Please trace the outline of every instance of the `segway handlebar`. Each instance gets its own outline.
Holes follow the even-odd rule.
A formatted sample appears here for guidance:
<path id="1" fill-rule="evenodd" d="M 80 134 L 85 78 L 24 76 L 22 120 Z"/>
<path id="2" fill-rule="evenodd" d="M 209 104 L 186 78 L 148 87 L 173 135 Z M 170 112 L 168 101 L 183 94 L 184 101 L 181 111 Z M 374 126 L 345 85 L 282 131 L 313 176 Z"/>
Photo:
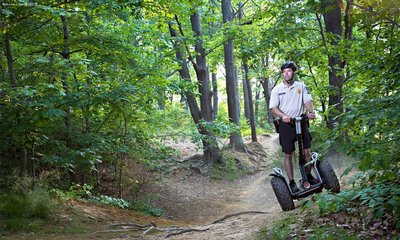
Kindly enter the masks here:
<path id="1" fill-rule="evenodd" d="M 303 114 L 305 115 L 303 115 L 299 117 L 290 118 L 291 122 L 295 122 L 294 123 L 297 121 L 305 121 L 309 119 L 307 115 Z"/>
<path id="2" fill-rule="evenodd" d="M 307 115 L 303 114 L 303 115 L 298 117 L 294 117 L 290 118 L 290 123 L 294 124 L 296 127 L 296 134 L 301 134 L 301 122 L 306 121 L 309 119 Z M 275 118 L 273 122 L 277 133 L 279 133 L 279 126 L 282 121 L 282 118 L 278 117 L 276 118 Z"/>

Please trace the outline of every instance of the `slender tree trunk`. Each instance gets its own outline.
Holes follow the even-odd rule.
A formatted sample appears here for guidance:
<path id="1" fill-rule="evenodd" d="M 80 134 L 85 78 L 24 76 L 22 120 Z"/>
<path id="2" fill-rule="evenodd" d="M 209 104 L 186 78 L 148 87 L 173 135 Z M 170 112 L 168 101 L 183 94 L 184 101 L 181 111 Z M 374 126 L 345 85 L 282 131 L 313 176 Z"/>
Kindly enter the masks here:
<path id="1" fill-rule="evenodd" d="M 1 81 L 7 82 L 6 81 L 6 72 L 7 72 L 2 64 L 3 60 L 3 54 L 1 50 L 0 53 L 0 64 L 1 78 L 2 76 Z"/>
<path id="2" fill-rule="evenodd" d="M 224 43 L 224 60 L 226 75 L 226 85 L 228 105 L 229 119 L 230 121 L 240 127 L 240 113 L 239 108 L 240 104 L 238 100 L 237 77 L 235 74 L 234 57 L 234 52 L 233 41 L 231 37 Z M 222 0 L 222 7 L 223 23 L 228 23 L 226 22 L 232 21 L 233 16 L 232 11 L 231 0 Z M 230 144 L 232 148 L 236 150 L 242 151 L 244 150 L 244 146 L 240 130 L 239 130 L 230 136 Z"/>
<path id="3" fill-rule="evenodd" d="M 242 68 L 244 73 L 242 79 L 243 96 L 244 110 L 244 115 L 248 122 L 249 120 L 250 122 L 250 114 L 249 97 L 248 92 L 250 91 L 248 90 L 245 68 L 244 64 L 243 63 Z M 246 60 L 242 60 L 242 62 L 244 61 Z"/>
<path id="4" fill-rule="evenodd" d="M 263 92 L 264 98 L 266 102 L 267 112 L 267 118 L 269 123 L 272 123 L 273 121 L 273 117 L 270 111 L 269 110 L 269 105 L 271 88 L 270 87 L 269 80 L 267 77 L 263 76 L 261 78 L 261 84 L 263 88 Z M 262 64 L 265 69 L 267 69 L 269 65 L 268 58 L 268 56 L 266 56 L 266 57 L 262 59 Z"/>
<path id="5" fill-rule="evenodd" d="M 218 116 L 218 93 L 217 78 L 217 74 L 213 72 L 212 71 L 211 77 L 212 75 L 212 79 L 213 95 L 213 120 L 215 120 Z"/>
<path id="6" fill-rule="evenodd" d="M 68 63 L 69 63 L 70 56 L 69 45 L 68 40 L 69 42 L 69 34 L 66 16 L 61 14 L 60 18 L 62 23 L 63 29 L 63 40 L 64 46 L 63 50 L 61 54 L 63 58 L 67 64 L 65 67 L 65 71 L 64 78 L 61 80 L 64 91 L 66 96 L 68 97 L 69 93 L 69 84 L 68 80 L 69 76 L 68 68 L 70 67 Z M 64 110 L 66 114 L 66 115 L 64 119 L 65 128 L 65 139 L 66 145 L 67 147 L 71 147 L 71 137 L 72 131 L 71 126 L 72 128 L 71 117 L 71 108 L 68 104 L 68 106 L 66 106 Z M 83 178 L 79 178 L 78 173 L 76 172 L 69 171 L 70 180 L 73 182 L 83 184 L 82 179 Z"/>
<path id="7" fill-rule="evenodd" d="M 246 57 L 244 56 L 242 56 L 242 61 L 241 72 L 243 73 L 242 76 L 242 81 L 243 99 L 244 115 L 248 122 L 250 122 L 250 114 L 249 97 L 248 93 L 249 91 L 246 80 L 247 75 L 246 70 L 244 64 L 246 64 Z M 240 2 L 238 4 L 238 10 L 237 17 L 239 21 L 239 25 L 241 22 L 241 20 L 243 16 L 243 4 L 244 3 Z"/>
<path id="8" fill-rule="evenodd" d="M 216 70 L 213 70 L 211 74 L 212 84 L 212 88 L 213 104 L 212 108 L 213 108 L 212 120 L 214 121 L 218 116 L 218 90 L 217 77 Z M 215 21 L 211 21 L 209 24 L 209 31 L 211 38 L 216 31 L 215 23 L 217 23 Z M 210 5 L 216 5 L 215 0 L 210 0 Z M 215 16 L 215 12 L 212 8 L 211 10 L 211 14 Z"/>
<path id="9" fill-rule="evenodd" d="M 346 0 L 346 5 L 344 21 L 345 23 L 345 33 L 344 35 L 345 39 L 350 40 L 347 42 L 351 42 L 353 33 L 353 27 L 350 20 L 350 17 L 352 13 L 351 10 L 354 4 L 354 1 L 352 0 Z M 344 79 L 348 79 L 349 78 L 351 74 L 350 69 L 348 66 L 348 63 L 346 59 L 344 63 L 343 64 L 343 68 L 345 64 L 347 65 L 346 72 L 346 78 Z M 351 45 L 349 44 L 347 44 L 347 48 L 349 52 L 350 51 Z"/>
<path id="10" fill-rule="evenodd" d="M 17 90 L 17 83 L 14 68 L 14 62 L 11 44 L 11 38 L 8 32 L 5 35 L 5 43 L 6 55 L 10 80 L 11 87 L 12 89 Z M 26 176 L 27 174 L 28 157 L 27 150 L 25 146 L 21 145 L 22 146 L 16 146 L 19 152 L 20 159 L 19 164 L 20 175 L 22 176 Z M 18 126 L 20 123 L 20 114 L 18 111 L 16 114 L 16 125 Z"/>
<path id="11" fill-rule="evenodd" d="M 70 57 L 69 47 L 68 43 L 69 39 L 69 34 L 67 22 L 66 17 L 67 16 L 63 15 L 61 16 L 60 16 L 63 26 L 63 32 L 64 48 L 62 54 L 62 56 L 66 61 L 68 64 Z M 68 106 L 65 110 L 66 114 L 65 121 L 66 130 L 67 134 L 67 141 L 70 141 L 71 129 L 71 108 L 72 107 Z M 63 80 L 62 78 L 62 84 L 66 95 L 68 96 L 69 92 L 69 84 L 68 82 L 69 74 L 67 69 L 65 75 Z"/>
<path id="12" fill-rule="evenodd" d="M 249 73 L 247 60 L 245 60 L 243 64 L 244 68 L 245 77 L 244 77 L 246 85 L 247 93 L 249 108 L 249 119 L 251 130 L 252 143 L 253 142 L 257 142 L 256 125 L 255 123 L 253 101 L 252 94 L 252 90 L 250 80 L 248 76 L 248 72 Z"/>
<path id="13" fill-rule="evenodd" d="M 260 95 L 261 81 L 257 81 L 256 86 L 255 104 L 255 120 L 256 124 L 259 123 L 259 109 Z"/>
<path id="14" fill-rule="evenodd" d="M 343 111 L 342 93 L 343 87 L 343 77 L 341 71 L 343 66 L 339 54 L 332 55 L 328 54 L 329 68 L 329 88 L 330 86 L 329 103 L 328 128 L 333 129 L 336 122 L 337 122 L 337 118 Z M 341 38 L 342 34 L 341 11 L 342 0 L 333 0 L 324 5 L 325 10 L 323 15 L 325 23 L 325 29 L 327 33 L 331 33 L 333 37 L 330 43 L 333 46 L 337 46 Z"/>
<path id="15" fill-rule="evenodd" d="M 5 42 L 6 54 L 8 66 L 9 75 L 10 79 L 11 87 L 15 90 L 17 89 L 17 85 L 16 80 L 14 69 L 14 63 L 12 50 L 11 45 L 10 35 L 7 33 L 5 36 Z"/>

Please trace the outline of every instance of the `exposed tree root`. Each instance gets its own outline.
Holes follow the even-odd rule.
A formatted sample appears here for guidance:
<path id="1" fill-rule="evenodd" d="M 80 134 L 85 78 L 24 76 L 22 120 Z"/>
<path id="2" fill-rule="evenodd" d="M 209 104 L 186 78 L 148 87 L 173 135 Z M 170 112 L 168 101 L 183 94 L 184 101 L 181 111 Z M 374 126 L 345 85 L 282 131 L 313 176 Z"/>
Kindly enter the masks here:
<path id="1" fill-rule="evenodd" d="M 188 228 L 186 229 L 180 229 L 179 231 L 170 233 L 165 236 L 165 238 L 167 238 L 173 236 L 174 236 L 185 233 L 190 232 L 196 231 L 197 232 L 201 232 L 209 230 L 209 228 L 204 229 Z"/>
<path id="2" fill-rule="evenodd" d="M 241 211 L 243 212 L 239 212 L 228 214 L 223 217 L 212 222 L 211 224 L 215 224 L 223 221 L 229 218 L 236 216 L 247 214 L 266 214 L 271 212 L 257 211 Z"/>
<path id="3" fill-rule="evenodd" d="M 149 228 L 150 227 L 155 226 L 155 224 L 151 222 L 151 223 L 143 225 L 135 223 L 130 222 L 128 223 L 122 223 L 105 226 L 105 230 L 97 231 L 92 234 L 99 233 L 116 232 L 133 231 L 144 230 Z M 119 229 L 114 229 L 117 228 Z"/>
<path id="4" fill-rule="evenodd" d="M 133 223 L 124 223 L 114 224 L 106 226 L 106 228 L 116 228 L 120 227 L 123 229 L 111 229 L 100 231 L 94 232 L 97 233 L 114 232 L 133 231 L 144 230 L 142 234 L 143 236 L 152 232 L 162 232 L 166 233 L 165 238 L 167 238 L 185 233 L 192 232 L 202 232 L 206 231 L 210 229 L 209 227 L 205 228 L 207 225 L 200 226 L 199 228 L 183 228 L 175 226 L 167 227 L 161 227 L 163 228 L 158 227 L 152 222 L 144 225 Z M 225 216 L 210 223 L 209 225 L 215 224 L 223 221 L 229 218 L 241 215 L 248 214 L 266 214 L 270 212 L 258 211 L 241 211 L 243 212 L 238 212 L 226 215 Z"/>

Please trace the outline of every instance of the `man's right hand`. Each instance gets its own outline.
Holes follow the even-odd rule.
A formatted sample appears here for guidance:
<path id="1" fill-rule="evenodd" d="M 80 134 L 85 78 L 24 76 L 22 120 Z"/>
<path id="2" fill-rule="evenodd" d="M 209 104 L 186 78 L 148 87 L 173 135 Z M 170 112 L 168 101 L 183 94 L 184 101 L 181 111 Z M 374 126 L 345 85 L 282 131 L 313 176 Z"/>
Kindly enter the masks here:
<path id="1" fill-rule="evenodd" d="M 290 123 L 291 119 L 289 116 L 285 115 L 283 116 L 282 117 L 282 121 L 286 123 Z"/>

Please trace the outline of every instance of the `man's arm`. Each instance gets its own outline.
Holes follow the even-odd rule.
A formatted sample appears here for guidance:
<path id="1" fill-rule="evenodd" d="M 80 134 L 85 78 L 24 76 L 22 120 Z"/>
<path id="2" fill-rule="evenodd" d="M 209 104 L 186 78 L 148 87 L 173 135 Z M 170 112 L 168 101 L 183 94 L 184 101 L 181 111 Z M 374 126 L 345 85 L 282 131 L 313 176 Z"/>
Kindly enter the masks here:
<path id="1" fill-rule="evenodd" d="M 306 109 L 308 112 L 308 118 L 311 119 L 315 119 L 315 114 L 314 110 L 313 103 L 314 102 L 310 101 L 305 104 Z"/>
<path id="2" fill-rule="evenodd" d="M 273 108 L 270 109 L 270 110 L 273 115 L 282 119 L 283 122 L 289 123 L 290 121 L 290 117 L 284 114 L 279 108 L 275 107 Z"/>

